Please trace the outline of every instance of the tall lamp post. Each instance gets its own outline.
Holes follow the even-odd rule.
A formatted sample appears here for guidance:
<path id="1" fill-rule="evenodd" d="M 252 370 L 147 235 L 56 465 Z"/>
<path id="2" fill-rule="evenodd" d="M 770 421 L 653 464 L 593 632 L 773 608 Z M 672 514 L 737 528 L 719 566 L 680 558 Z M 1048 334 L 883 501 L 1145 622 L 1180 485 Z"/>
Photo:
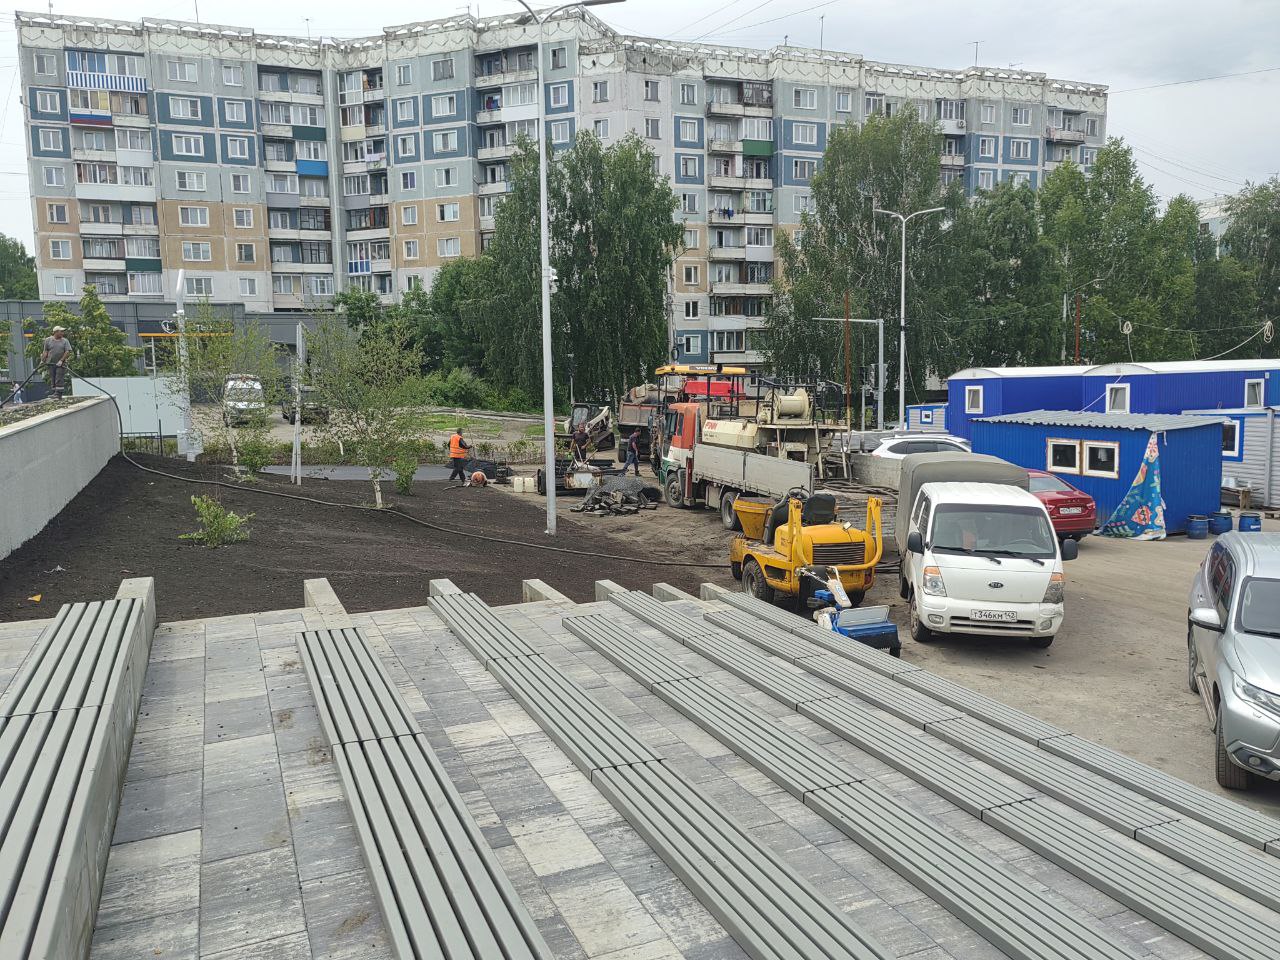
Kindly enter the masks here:
<path id="1" fill-rule="evenodd" d="M 873 208 L 874 213 L 896 217 L 901 224 L 902 236 L 901 253 L 900 304 L 899 331 L 900 335 L 899 354 L 899 422 L 904 428 L 906 424 L 905 405 L 906 334 L 906 313 L 907 223 L 915 217 L 946 211 L 944 207 L 936 207 L 918 211 L 907 215 L 880 208 Z"/>
<path id="2" fill-rule="evenodd" d="M 625 0 L 578 0 L 546 10 L 536 11 L 524 0 L 517 0 L 538 26 L 537 60 L 538 66 L 538 105 L 539 192 L 540 226 L 543 381 L 546 511 L 546 534 L 554 536 L 556 532 L 555 453 L 552 366 L 551 292 L 552 272 L 549 256 L 549 227 L 547 183 L 549 146 L 546 130 L 546 94 L 544 78 L 544 25 L 547 20 L 564 9 L 619 3 Z"/>

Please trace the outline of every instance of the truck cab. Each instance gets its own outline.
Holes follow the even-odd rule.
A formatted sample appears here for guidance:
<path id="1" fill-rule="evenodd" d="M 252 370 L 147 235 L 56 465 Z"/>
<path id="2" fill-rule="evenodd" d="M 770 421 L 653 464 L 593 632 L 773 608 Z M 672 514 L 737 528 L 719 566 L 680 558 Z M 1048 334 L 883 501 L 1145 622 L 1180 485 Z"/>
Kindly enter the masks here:
<path id="1" fill-rule="evenodd" d="M 917 642 L 933 642 L 940 634 L 957 633 L 1026 638 L 1035 646 L 1049 647 L 1065 618 L 1063 561 L 1076 557 L 1076 543 L 1070 540 L 1060 545 L 1043 503 L 1028 491 L 1012 484 L 958 481 L 921 484 L 911 507 L 901 562 L 903 595 L 909 600 L 911 634 Z"/>

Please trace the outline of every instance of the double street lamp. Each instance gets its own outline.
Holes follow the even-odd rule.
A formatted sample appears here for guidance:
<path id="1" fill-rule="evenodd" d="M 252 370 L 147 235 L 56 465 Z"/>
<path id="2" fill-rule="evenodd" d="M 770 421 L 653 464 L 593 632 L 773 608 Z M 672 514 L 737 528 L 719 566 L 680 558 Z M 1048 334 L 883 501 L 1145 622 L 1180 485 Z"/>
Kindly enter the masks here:
<path id="1" fill-rule="evenodd" d="M 894 211 L 878 208 L 873 208 L 874 213 L 896 217 L 901 225 L 902 236 L 901 253 L 900 300 L 899 331 L 900 335 L 899 354 L 899 425 L 906 427 L 905 402 L 906 340 L 906 287 L 907 265 L 907 223 L 916 217 L 945 211 L 945 207 L 936 207 L 918 211 L 905 215 Z"/>
<path id="2" fill-rule="evenodd" d="M 548 195 L 547 184 L 549 143 L 546 128 L 546 92 L 544 80 L 544 25 L 552 16 L 566 9 L 620 3 L 625 0 L 580 0 L 545 10 L 536 11 L 524 0 L 517 0 L 538 26 L 537 58 L 538 68 L 538 105 L 539 199 L 540 223 L 542 346 L 543 367 L 544 441 L 545 449 L 544 466 L 547 516 L 545 532 L 553 537 L 556 533 L 555 455 L 552 366 L 551 287 L 552 270 L 550 265 Z"/>

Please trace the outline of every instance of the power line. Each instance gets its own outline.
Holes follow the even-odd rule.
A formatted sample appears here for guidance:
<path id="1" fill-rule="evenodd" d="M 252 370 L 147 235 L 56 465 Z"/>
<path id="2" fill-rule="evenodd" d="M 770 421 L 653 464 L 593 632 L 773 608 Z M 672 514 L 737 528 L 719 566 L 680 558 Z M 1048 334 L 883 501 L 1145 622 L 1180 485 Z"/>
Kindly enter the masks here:
<path id="1" fill-rule="evenodd" d="M 764 25 L 773 23 L 832 5 L 839 0 L 827 0 L 825 2 L 790 13 L 727 31 L 722 31 L 714 36 L 724 36 L 738 33 Z"/>
<path id="2" fill-rule="evenodd" d="M 1168 87 L 1214 81 L 1256 75 L 1271 72 L 1280 71 L 1280 65 L 1267 68 L 1261 68 L 1256 70 L 1225 74 L 1191 79 L 1166 82 L 1139 87 L 1108 91 L 1109 95 L 1143 91 Z"/>
<path id="3" fill-rule="evenodd" d="M 1205 177 L 1238 187 L 1246 186 L 1244 181 L 1223 177 L 1204 170 L 1193 167 L 1163 155 L 1155 151 L 1138 146 L 1130 141 L 1136 152 L 1149 155 L 1163 163 L 1167 163 L 1184 170 L 1194 175 Z"/>
<path id="4" fill-rule="evenodd" d="M 672 32 L 673 36 L 677 35 L 721 12 L 744 1 L 742 0 L 730 0 L 730 2 L 714 9 L 710 12 L 678 28 Z"/>
<path id="5" fill-rule="evenodd" d="M 727 21 L 695 38 L 690 42 L 695 42 L 704 38 L 718 33 L 726 27 L 738 22 L 746 16 L 759 10 L 775 1 L 773 0 L 764 0 L 760 4 L 734 17 Z"/>

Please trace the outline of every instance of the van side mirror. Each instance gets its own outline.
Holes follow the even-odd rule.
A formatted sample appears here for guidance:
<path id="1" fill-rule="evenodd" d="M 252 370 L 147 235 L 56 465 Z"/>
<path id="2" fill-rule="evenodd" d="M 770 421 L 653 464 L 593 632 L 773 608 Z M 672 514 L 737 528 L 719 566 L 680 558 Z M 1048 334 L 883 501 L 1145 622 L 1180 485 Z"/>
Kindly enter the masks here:
<path id="1" fill-rule="evenodd" d="M 1061 558 L 1064 562 L 1077 559 L 1079 546 L 1076 540 L 1072 539 L 1065 539 L 1060 543 Z"/>
<path id="2" fill-rule="evenodd" d="M 1189 613 L 1188 618 L 1192 625 L 1215 632 L 1222 632 L 1223 624 L 1216 609 L 1209 607 L 1193 608 Z"/>
<path id="3" fill-rule="evenodd" d="M 907 543 L 907 548 L 908 552 L 918 554 L 923 554 L 924 550 L 922 536 L 919 531 L 912 531 L 908 534 Z"/>

